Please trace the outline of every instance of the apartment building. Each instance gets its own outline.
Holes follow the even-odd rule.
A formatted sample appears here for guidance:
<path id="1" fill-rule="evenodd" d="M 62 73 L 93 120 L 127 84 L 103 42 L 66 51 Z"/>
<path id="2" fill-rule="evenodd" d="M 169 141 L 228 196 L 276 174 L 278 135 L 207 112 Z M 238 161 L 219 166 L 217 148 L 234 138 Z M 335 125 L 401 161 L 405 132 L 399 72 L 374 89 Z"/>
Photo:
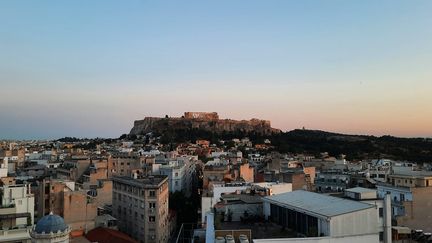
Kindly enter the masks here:
<path id="1" fill-rule="evenodd" d="M 134 154 L 126 153 L 118 153 L 109 158 L 111 165 L 112 163 L 112 168 L 111 172 L 113 175 L 124 176 L 132 176 L 136 170 L 139 170 L 143 168 L 143 163 L 140 159 L 140 156 Z"/>
<path id="2" fill-rule="evenodd" d="M 84 173 L 88 168 L 91 163 L 91 159 L 86 156 L 73 156 L 72 158 L 65 160 L 63 164 L 56 168 L 57 176 L 57 178 L 62 179 L 76 181 L 78 181 Z"/>
<path id="3" fill-rule="evenodd" d="M 138 241 L 145 243 L 164 243 L 169 241 L 169 228 L 168 199 L 169 195 L 168 186 L 168 176 L 156 175 L 154 176 L 147 176 L 144 178 L 135 178 L 123 176 L 113 176 L 113 215 L 118 221 L 119 230 L 127 234 Z"/>
<path id="4" fill-rule="evenodd" d="M 415 230 L 422 230 L 426 232 L 432 232 L 431 217 L 432 219 L 432 204 L 430 203 L 432 200 L 432 173 L 424 171 L 408 171 L 403 174 L 394 174 L 389 176 L 388 183 L 382 183 L 377 185 L 378 195 L 381 199 L 387 194 L 389 194 L 392 200 L 391 204 L 392 206 L 392 215 L 393 219 L 398 226 L 405 226 Z"/>
<path id="5" fill-rule="evenodd" d="M 351 187 L 351 178 L 350 174 L 344 173 L 340 171 L 327 171 L 317 174 L 317 175 L 315 179 L 315 183 L 316 189 L 319 192 L 342 192 Z"/>
<path id="6" fill-rule="evenodd" d="M 33 219 L 34 217 L 34 197 L 30 190 L 30 186 L 22 185 L 6 185 L 0 188 L 0 242 L 29 242 L 30 238 L 28 231 L 34 223 Z"/>
<path id="7" fill-rule="evenodd" d="M 84 233 L 87 232 L 95 227 L 95 223 L 94 221 L 97 215 L 97 209 L 101 204 L 98 197 L 89 196 L 86 190 L 78 190 L 75 186 L 75 182 L 70 181 L 52 180 L 43 180 L 38 186 L 37 207 L 38 211 L 37 218 L 40 219 L 52 212 L 63 217 L 65 222 L 70 226 L 72 232 Z"/>

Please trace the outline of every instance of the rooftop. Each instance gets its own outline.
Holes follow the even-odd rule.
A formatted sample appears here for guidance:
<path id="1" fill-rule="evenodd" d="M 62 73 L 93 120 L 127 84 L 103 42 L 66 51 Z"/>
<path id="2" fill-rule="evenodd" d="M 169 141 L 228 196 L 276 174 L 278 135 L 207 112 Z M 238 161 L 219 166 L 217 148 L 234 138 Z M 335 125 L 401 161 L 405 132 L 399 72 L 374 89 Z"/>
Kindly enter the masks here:
<path id="1" fill-rule="evenodd" d="M 419 171 L 411 170 L 409 171 L 395 171 L 393 175 L 389 175 L 389 177 L 394 177 L 411 178 L 415 178 L 424 179 L 432 177 L 432 172 L 430 171 Z"/>
<path id="2" fill-rule="evenodd" d="M 374 205 L 364 203 L 325 195 L 317 193 L 300 190 L 266 197 L 262 200 L 266 201 L 283 206 L 292 208 L 318 215 L 328 217 L 332 217 L 357 211 L 363 210 L 374 207 Z"/>
<path id="3" fill-rule="evenodd" d="M 162 184 L 168 180 L 168 177 L 164 175 L 154 175 L 153 176 L 149 176 L 142 178 L 140 178 L 136 179 L 131 177 L 125 176 L 115 176 L 111 179 L 115 182 L 118 182 L 130 185 L 141 187 L 157 186 L 158 187 Z"/>
<path id="4" fill-rule="evenodd" d="M 261 197 L 257 195 L 241 194 L 225 194 L 220 197 L 224 200 L 225 200 L 229 203 L 231 203 L 235 201 L 238 202 L 240 202 L 248 204 L 253 204 L 262 203 L 262 201 Z"/>
<path id="5" fill-rule="evenodd" d="M 107 243 L 137 243 L 137 241 L 133 239 L 129 236 L 119 231 L 107 228 L 98 227 L 88 232 L 86 236 L 86 238 L 92 242 Z"/>
<path id="6" fill-rule="evenodd" d="M 361 187 L 357 187 L 353 188 L 347 189 L 344 191 L 356 193 L 361 193 L 376 192 L 376 190 L 374 189 L 365 188 Z"/>

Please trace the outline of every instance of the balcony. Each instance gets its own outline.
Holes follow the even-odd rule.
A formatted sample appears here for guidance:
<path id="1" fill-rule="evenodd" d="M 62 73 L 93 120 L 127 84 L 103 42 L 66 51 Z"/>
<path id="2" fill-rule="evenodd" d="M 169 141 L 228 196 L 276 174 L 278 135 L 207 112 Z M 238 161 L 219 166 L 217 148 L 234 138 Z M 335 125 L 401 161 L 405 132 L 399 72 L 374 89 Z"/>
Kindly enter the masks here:
<path id="1" fill-rule="evenodd" d="M 7 206 L 0 206 L 0 215 L 14 214 L 16 211 L 15 205 L 13 204 L 11 204 Z"/>
<path id="2" fill-rule="evenodd" d="M 27 227 L 23 226 L 22 228 L 17 228 L 13 229 L 1 230 L 0 228 L 0 239 L 4 240 L 7 242 L 23 241 L 30 240 L 30 237 L 29 232 L 31 229 L 31 227 Z"/>

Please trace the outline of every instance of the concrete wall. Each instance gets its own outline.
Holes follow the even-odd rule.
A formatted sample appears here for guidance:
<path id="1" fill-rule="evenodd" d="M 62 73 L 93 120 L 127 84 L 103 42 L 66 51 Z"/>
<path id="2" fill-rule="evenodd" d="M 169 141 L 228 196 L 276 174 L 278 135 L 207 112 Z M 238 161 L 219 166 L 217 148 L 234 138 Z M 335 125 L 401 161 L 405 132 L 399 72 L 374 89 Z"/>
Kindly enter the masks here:
<path id="1" fill-rule="evenodd" d="M 344 237 L 322 237 L 300 238 L 290 238 L 268 239 L 254 239 L 253 242 L 256 243 L 281 243 L 285 242 L 292 243 L 348 243 L 346 242 L 353 243 L 378 243 L 379 241 L 379 235 L 377 234 L 371 234 L 367 235 L 360 235 Z"/>
<path id="2" fill-rule="evenodd" d="M 336 216 L 331 218 L 330 223 L 330 236 L 336 237 L 341 236 L 353 235 L 366 234 L 379 234 L 378 215 L 377 217 L 378 212 L 376 208 L 367 209 L 347 214 Z"/>

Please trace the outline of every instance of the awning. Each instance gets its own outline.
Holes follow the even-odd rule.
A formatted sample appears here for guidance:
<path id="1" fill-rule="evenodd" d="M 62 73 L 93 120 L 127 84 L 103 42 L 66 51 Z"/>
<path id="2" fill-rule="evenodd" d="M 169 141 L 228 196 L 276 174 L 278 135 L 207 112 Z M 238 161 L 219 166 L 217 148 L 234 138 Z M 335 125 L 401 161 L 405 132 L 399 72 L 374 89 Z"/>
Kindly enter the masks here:
<path id="1" fill-rule="evenodd" d="M 393 226 L 392 229 L 393 230 L 397 231 L 398 234 L 411 234 L 411 229 L 407 227 L 397 226 Z"/>

